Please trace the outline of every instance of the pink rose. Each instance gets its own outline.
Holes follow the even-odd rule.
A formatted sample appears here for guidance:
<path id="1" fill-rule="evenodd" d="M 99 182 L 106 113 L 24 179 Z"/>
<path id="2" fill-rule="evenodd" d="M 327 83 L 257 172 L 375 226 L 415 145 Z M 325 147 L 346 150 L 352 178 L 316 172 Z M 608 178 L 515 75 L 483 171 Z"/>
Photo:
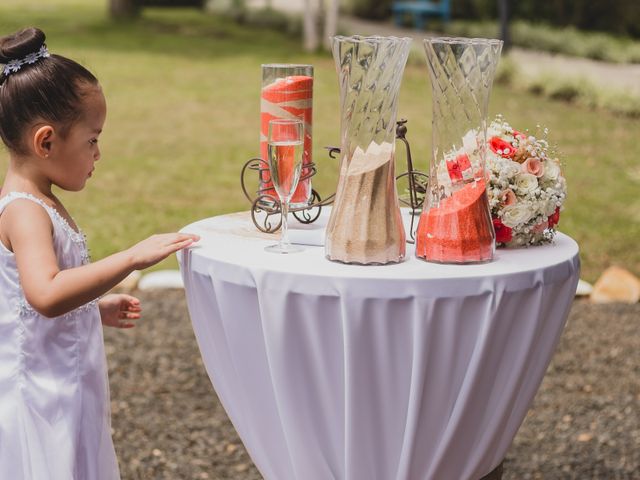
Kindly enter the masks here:
<path id="1" fill-rule="evenodd" d="M 527 173 L 534 175 L 538 178 L 544 176 L 544 165 L 537 157 L 531 157 L 526 159 L 522 166 L 522 170 Z"/>
<path id="2" fill-rule="evenodd" d="M 502 201 L 503 205 L 507 206 L 515 204 L 517 200 L 515 193 L 510 189 L 508 189 L 503 192 L 502 197 Z"/>
<path id="3" fill-rule="evenodd" d="M 549 226 L 549 225 L 548 221 L 544 221 L 538 224 L 533 227 L 533 232 L 537 234 L 543 233 Z"/>

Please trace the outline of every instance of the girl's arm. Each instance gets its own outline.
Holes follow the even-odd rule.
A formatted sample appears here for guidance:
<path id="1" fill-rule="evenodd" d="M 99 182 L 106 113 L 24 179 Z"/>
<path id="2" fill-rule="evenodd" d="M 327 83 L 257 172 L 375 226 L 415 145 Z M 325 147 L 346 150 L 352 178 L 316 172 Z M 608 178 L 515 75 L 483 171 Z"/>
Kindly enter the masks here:
<path id="1" fill-rule="evenodd" d="M 50 218 L 42 207 L 32 202 L 16 200 L 7 206 L 2 216 L 3 229 L 6 233 L 15 256 L 21 284 L 27 300 L 31 306 L 44 316 L 51 317 L 62 315 L 100 296 L 116 285 L 132 271 L 145 268 L 155 264 L 175 252 L 190 245 L 199 239 L 196 235 L 173 233 L 152 236 L 130 248 L 90 264 L 65 270 L 59 268 L 53 245 L 53 228 Z"/>

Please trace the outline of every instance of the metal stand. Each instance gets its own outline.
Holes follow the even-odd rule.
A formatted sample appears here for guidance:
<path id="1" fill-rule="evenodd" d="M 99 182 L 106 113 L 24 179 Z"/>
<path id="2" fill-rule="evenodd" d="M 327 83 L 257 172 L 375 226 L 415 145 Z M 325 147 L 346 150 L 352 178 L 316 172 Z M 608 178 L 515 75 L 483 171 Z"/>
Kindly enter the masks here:
<path id="1" fill-rule="evenodd" d="M 406 138 L 407 129 L 406 124 L 408 120 L 402 119 L 397 121 L 396 134 L 396 139 L 401 141 L 405 144 L 406 150 L 407 171 L 397 176 L 396 181 L 406 178 L 408 182 L 408 187 L 409 199 L 408 201 L 401 196 L 399 198 L 400 203 L 405 206 L 411 208 L 411 221 L 407 243 L 415 243 L 414 225 L 416 216 L 420 214 L 422 209 L 428 186 L 428 175 L 413 168 L 413 164 L 409 142 Z"/>
<path id="2" fill-rule="evenodd" d="M 247 189 L 247 184 L 249 172 L 257 172 L 257 179 L 263 178 L 269 171 L 268 163 L 262 159 L 257 157 L 251 159 L 244 164 L 241 171 L 241 186 L 245 196 L 252 206 L 251 211 L 252 221 L 259 230 L 266 233 L 272 233 L 278 230 L 282 224 L 280 202 L 277 196 L 266 193 L 274 187 L 264 187 L 257 190 L 256 197 L 252 196 Z M 409 143 L 406 137 L 407 130 L 406 119 L 397 120 L 396 139 L 403 141 L 406 147 L 407 171 L 397 176 L 396 181 L 407 179 L 409 200 L 400 195 L 399 201 L 403 205 L 411 208 L 411 223 L 409 235 L 407 242 L 415 243 L 414 227 L 415 217 L 420 214 L 427 188 L 428 176 L 420 171 L 414 170 Z M 317 191 L 312 188 L 312 194 L 308 204 L 302 207 L 290 208 L 295 218 L 302 223 L 308 224 L 313 222 L 319 218 L 323 206 L 331 205 L 335 197 L 335 192 L 323 200 Z M 303 166 L 304 173 L 299 180 L 301 182 L 314 176 L 318 170 L 314 162 Z M 341 148 L 335 147 L 326 147 L 329 157 L 335 159 Z M 278 222 L 273 224 L 270 218 L 274 215 L 278 215 Z M 254 179 L 256 178 L 256 173 L 251 173 Z"/>
<path id="3" fill-rule="evenodd" d="M 246 176 L 249 171 L 258 173 L 258 178 L 263 178 L 269 171 L 268 163 L 264 160 L 256 157 L 251 159 L 244 164 L 241 173 L 241 186 L 246 197 L 252 205 L 251 212 L 252 221 L 259 230 L 266 233 L 272 233 L 278 230 L 282 225 L 280 201 L 276 196 L 266 193 L 274 187 L 265 187 L 257 189 L 257 197 L 252 197 L 249 193 L 246 186 Z M 305 207 L 289 208 L 298 221 L 306 224 L 314 222 L 320 215 L 322 207 L 333 202 L 334 194 L 322 200 L 318 192 L 312 188 L 312 194 L 309 203 Z M 314 162 L 303 166 L 306 171 L 298 180 L 301 182 L 314 176 L 317 170 Z M 274 215 L 279 215 L 277 224 L 272 223 L 270 217 Z M 332 151 L 339 150 L 331 146 L 330 155 L 333 159 Z"/>

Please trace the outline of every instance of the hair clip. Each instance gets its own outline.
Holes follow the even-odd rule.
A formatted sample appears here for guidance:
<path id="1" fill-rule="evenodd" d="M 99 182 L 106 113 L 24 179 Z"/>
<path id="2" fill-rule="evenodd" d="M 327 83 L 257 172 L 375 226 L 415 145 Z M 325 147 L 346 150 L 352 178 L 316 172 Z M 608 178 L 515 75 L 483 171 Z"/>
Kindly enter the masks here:
<path id="1" fill-rule="evenodd" d="M 38 51 L 30 53 L 22 59 L 15 59 L 8 62 L 4 67 L 3 72 L 2 72 L 4 76 L 7 76 L 18 71 L 25 65 L 30 65 L 36 63 L 39 59 L 49 57 L 50 55 L 48 50 L 46 46 L 42 45 Z"/>

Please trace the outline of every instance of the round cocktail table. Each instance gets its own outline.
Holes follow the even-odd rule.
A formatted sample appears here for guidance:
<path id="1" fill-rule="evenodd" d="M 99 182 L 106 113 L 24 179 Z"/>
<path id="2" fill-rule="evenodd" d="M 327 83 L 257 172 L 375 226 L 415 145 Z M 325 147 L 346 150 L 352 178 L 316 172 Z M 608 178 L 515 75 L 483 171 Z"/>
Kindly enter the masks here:
<path id="1" fill-rule="evenodd" d="M 267 480 L 478 480 L 499 467 L 537 391 L 563 329 L 574 296 L 579 274 L 578 245 L 560 232 L 552 245 L 524 249 L 498 250 L 492 263 L 462 266 L 430 264 L 415 258 L 409 244 L 405 262 L 384 266 L 356 266 L 328 262 L 322 246 L 306 246 L 304 252 L 288 255 L 267 254 L 263 247 L 276 239 L 257 232 L 247 212 L 204 219 L 182 229 L 202 236 L 200 243 L 179 255 L 191 319 L 205 365 L 218 396 L 260 472 Z M 321 239 L 325 211 L 319 221 L 301 233 Z"/>

